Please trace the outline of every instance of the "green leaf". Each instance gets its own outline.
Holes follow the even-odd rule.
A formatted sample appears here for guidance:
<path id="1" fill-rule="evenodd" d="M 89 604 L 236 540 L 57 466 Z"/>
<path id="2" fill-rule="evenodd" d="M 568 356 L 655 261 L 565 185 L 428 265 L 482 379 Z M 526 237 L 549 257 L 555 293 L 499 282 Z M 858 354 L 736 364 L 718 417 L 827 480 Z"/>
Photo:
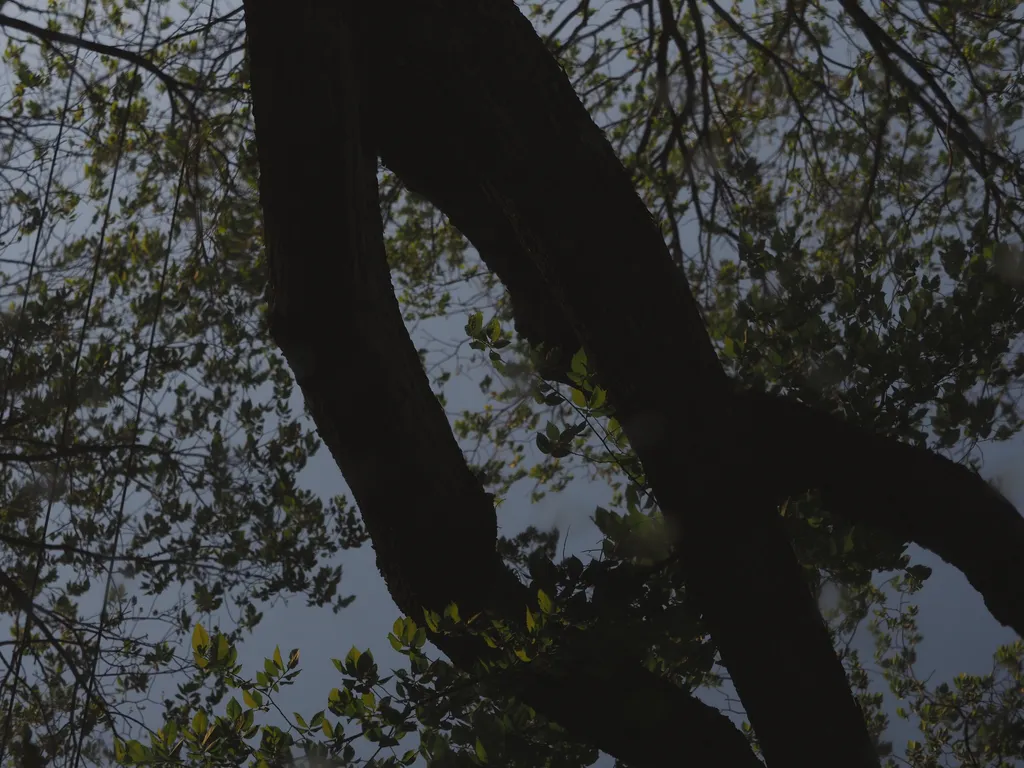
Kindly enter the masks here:
<path id="1" fill-rule="evenodd" d="M 585 377 L 587 373 L 587 356 L 584 349 L 580 348 L 573 356 L 571 360 L 571 372 L 581 377 Z"/>
<path id="2" fill-rule="evenodd" d="M 454 603 L 450 603 L 445 609 L 444 616 L 457 625 L 461 621 L 457 605 Z"/>
<path id="3" fill-rule="evenodd" d="M 365 678 L 372 674 L 375 667 L 374 659 L 372 653 L 368 650 L 360 656 L 356 662 L 356 671 L 361 679 Z"/>
<path id="4" fill-rule="evenodd" d="M 148 750 L 138 740 L 132 740 L 128 742 L 127 749 L 129 757 L 136 762 L 141 762 L 146 758 Z"/>
<path id="5" fill-rule="evenodd" d="M 551 599 L 541 588 L 537 594 L 539 607 L 543 613 L 550 614 L 552 610 L 553 606 Z"/>
<path id="6" fill-rule="evenodd" d="M 487 753 L 484 746 L 478 737 L 475 742 L 475 753 L 478 759 L 483 763 L 488 763 L 488 758 Z"/>
<path id="7" fill-rule="evenodd" d="M 217 637 L 217 647 L 216 658 L 218 662 L 226 660 L 228 658 L 231 648 L 228 639 L 223 633 L 219 633 Z"/>
<path id="8" fill-rule="evenodd" d="M 421 627 L 416 629 L 413 639 L 411 644 L 413 648 L 419 649 L 425 644 L 426 638 L 426 630 Z"/>
<path id="9" fill-rule="evenodd" d="M 470 316 L 465 327 L 465 330 L 468 336 L 472 338 L 477 337 L 481 332 L 483 325 L 483 313 L 478 311 Z"/>
<path id="10" fill-rule="evenodd" d="M 192 632 L 191 642 L 193 651 L 199 652 L 202 647 L 202 649 L 209 648 L 210 644 L 210 636 L 202 625 L 197 623 Z"/>
<path id="11" fill-rule="evenodd" d="M 907 567 L 905 570 L 911 577 L 919 581 L 925 581 L 931 576 L 932 570 L 929 566 L 922 564 L 915 564 Z"/>
<path id="12" fill-rule="evenodd" d="M 424 616 L 427 626 L 431 632 L 438 632 L 440 621 L 440 616 L 435 612 L 425 609 L 424 610 Z"/>

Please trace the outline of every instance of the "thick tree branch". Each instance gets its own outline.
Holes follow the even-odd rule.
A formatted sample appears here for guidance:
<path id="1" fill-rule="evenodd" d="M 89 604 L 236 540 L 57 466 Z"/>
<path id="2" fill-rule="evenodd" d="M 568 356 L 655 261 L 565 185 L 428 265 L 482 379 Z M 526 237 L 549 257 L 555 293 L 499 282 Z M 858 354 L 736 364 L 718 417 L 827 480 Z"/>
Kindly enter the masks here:
<path id="1" fill-rule="evenodd" d="M 833 766 L 862 766 L 878 764 L 861 715 L 771 503 L 732 477 L 732 468 L 750 459 L 736 439 L 745 429 L 735 416 L 730 384 L 707 337 L 699 311 L 678 270 L 672 264 L 660 232 L 632 186 L 631 180 L 539 37 L 511 0 L 383 0 L 361 7 L 372 108 L 373 133 L 386 163 L 445 211 L 480 248 L 503 248 L 483 255 L 513 261 L 509 284 L 522 286 L 516 305 L 546 309 L 535 318 L 557 316 L 538 289 L 544 285 L 600 374 L 665 513 L 682 521 L 687 583 L 714 634 L 770 764 L 794 766 L 819 765 L 824 754 Z M 784 689 L 800 710 L 778 707 L 777 695 Z M 514 275 L 524 261 L 533 271 Z M 384 29 L 391 45 L 380 45 Z"/>
<path id="2" fill-rule="evenodd" d="M 826 507 L 855 523 L 859 522 L 930 550 L 964 573 L 998 621 L 1024 635 L 1024 517 L 971 471 L 932 452 L 883 435 L 867 433 L 830 416 L 782 397 L 745 393 L 736 404 L 746 423 L 746 435 L 760 446 L 750 470 L 764 469 L 762 486 L 776 498 L 820 488 Z M 483 259 L 509 289 L 517 309 L 523 307 L 522 333 L 531 344 L 542 344 L 557 351 L 542 376 L 564 382 L 572 353 L 581 344 L 568 318 L 500 212 L 481 199 L 452 193 L 459 187 L 430 182 L 444 172 L 445 158 L 414 153 L 400 136 L 385 134 L 389 139 L 382 148 L 384 160 L 416 191 L 434 201 L 478 248 Z M 388 119 L 400 122 L 408 118 L 394 102 Z M 784 434 L 786 451 L 778 451 L 778 442 Z"/>
<path id="3" fill-rule="evenodd" d="M 740 396 L 740 408 L 758 428 L 751 438 L 762 461 L 759 481 L 782 497 L 817 488 L 827 509 L 853 522 L 886 532 L 901 541 L 913 541 L 959 569 L 982 596 L 995 619 L 1024 637 L 1024 519 L 1013 505 L 974 472 L 931 451 L 855 427 L 838 418 L 783 397 L 746 392 Z M 778 442 L 785 440 L 785 450 L 778 450 Z"/>
<path id="4" fill-rule="evenodd" d="M 466 614 L 488 608 L 513 621 L 521 620 L 528 595 L 495 554 L 496 525 L 493 505 L 468 468 L 404 326 L 386 263 L 377 198 L 375 155 L 362 147 L 358 82 L 348 55 L 351 47 L 340 4 L 301 0 L 282 13 L 280 5 L 266 0 L 245 1 L 267 253 L 271 268 L 270 307 L 272 333 L 287 357 L 321 434 L 346 478 L 372 537 L 379 567 L 400 610 L 419 619 L 423 605 L 437 609 L 454 600 Z M 637 766 L 664 766 L 666 756 L 683 752 L 694 765 L 756 767 L 759 763 L 740 732 L 722 714 L 635 664 L 622 666 L 614 682 L 651 706 L 641 723 L 629 716 L 634 699 L 609 693 L 607 671 L 568 660 L 549 673 L 525 664 L 508 689 L 582 740 Z M 434 637 L 436 644 L 464 669 L 486 653 L 486 645 L 474 640 Z M 618 658 L 615 646 L 604 646 L 603 662 Z"/>

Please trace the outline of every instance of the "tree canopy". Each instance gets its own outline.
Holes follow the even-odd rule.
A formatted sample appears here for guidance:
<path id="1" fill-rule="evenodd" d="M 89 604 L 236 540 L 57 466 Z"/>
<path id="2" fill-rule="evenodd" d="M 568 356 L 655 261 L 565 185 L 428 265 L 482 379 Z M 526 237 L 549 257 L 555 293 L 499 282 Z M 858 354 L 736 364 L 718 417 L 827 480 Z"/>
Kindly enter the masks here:
<path id="1" fill-rule="evenodd" d="M 379 0 L 373 4 L 60 2 L 39 5 L 0 4 L 9 82 L 2 123 L 3 338 L 0 604 L 13 630 L 3 652 L 1 765 L 277 765 L 302 753 L 325 764 L 592 765 L 602 750 L 623 765 L 878 765 L 1012 765 L 1021 755 L 1022 643 L 996 649 L 993 674 L 941 682 L 918 677 L 913 595 L 929 575 L 905 553 L 912 541 L 963 572 L 999 623 L 1024 633 L 1024 521 L 1011 503 L 976 474 L 982 443 L 1012 439 L 1020 429 L 1021 154 L 1023 18 L 1016 3 L 761 2 L 724 8 L 712 0 L 578 1 Z M 400 614 L 389 640 L 410 666 L 385 677 L 367 651 L 337 659 L 338 681 L 308 715 L 276 713 L 272 697 L 301 670 L 298 648 L 252 672 L 237 665 L 237 646 L 281 593 L 341 612 L 358 586 L 342 581 L 343 550 L 370 543 Z M 558 557 L 556 530 L 499 535 L 502 499 L 518 483 L 539 496 L 564 490 L 576 475 L 609 485 L 612 503 L 593 514 L 605 541 L 592 561 Z M 848 640 L 865 621 L 877 638 L 877 664 L 923 736 L 900 751 L 887 741 L 883 697 Z M 352 497 L 317 498 L 300 475 L 323 442 L 343 474 Z M 419 345 L 416 324 L 440 317 L 466 318 L 455 353 Z M 743 728 L 692 694 L 730 680 L 743 704 Z M 446 387 L 470 369 L 485 406 L 447 413 Z M 814 596 L 828 583 L 840 590 L 840 607 L 823 622 Z M 138 701 L 162 695 L 160 722 L 139 721 Z"/>

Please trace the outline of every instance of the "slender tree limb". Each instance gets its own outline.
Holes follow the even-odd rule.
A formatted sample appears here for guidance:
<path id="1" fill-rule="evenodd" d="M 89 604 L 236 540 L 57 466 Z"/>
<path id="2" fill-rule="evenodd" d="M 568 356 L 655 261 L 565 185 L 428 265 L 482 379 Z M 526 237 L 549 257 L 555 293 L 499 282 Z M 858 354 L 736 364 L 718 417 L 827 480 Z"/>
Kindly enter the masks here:
<path id="1" fill-rule="evenodd" d="M 71 673 L 79 685 L 86 686 L 87 681 L 80 671 L 74 659 L 45 622 L 40 619 L 37 608 L 28 593 L 24 591 L 18 583 L 4 572 L 0 570 L 0 584 L 7 593 L 12 602 L 25 614 L 27 622 L 27 630 L 32 626 L 38 627 L 40 631 Z"/>
<path id="2" fill-rule="evenodd" d="M 35 37 L 46 45 L 53 46 L 58 43 L 75 46 L 131 63 L 156 76 L 167 89 L 174 107 L 174 96 L 183 102 L 192 118 L 198 120 L 198 114 L 194 103 L 183 91 L 189 88 L 203 88 L 179 81 L 143 55 L 130 50 L 92 41 L 85 38 L 46 28 L 0 13 L 0 27 L 19 30 Z"/>

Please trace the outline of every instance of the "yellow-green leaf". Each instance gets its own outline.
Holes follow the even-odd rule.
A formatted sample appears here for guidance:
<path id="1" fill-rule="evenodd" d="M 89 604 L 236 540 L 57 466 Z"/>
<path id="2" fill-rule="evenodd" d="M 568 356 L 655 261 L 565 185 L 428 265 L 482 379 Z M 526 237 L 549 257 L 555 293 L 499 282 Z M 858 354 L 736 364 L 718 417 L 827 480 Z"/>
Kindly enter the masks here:
<path id="1" fill-rule="evenodd" d="M 210 644 L 210 638 L 208 633 L 201 624 L 197 624 L 194 628 L 191 641 L 193 650 L 198 651 L 200 647 L 208 648 Z"/>
<path id="2" fill-rule="evenodd" d="M 573 356 L 571 363 L 571 371 L 581 376 L 585 376 L 587 372 L 587 356 L 584 349 L 580 348 Z"/>
<path id="3" fill-rule="evenodd" d="M 348 653 L 345 660 L 346 666 L 351 663 L 353 665 L 357 664 L 362 654 L 354 645 Z"/>
<path id="4" fill-rule="evenodd" d="M 553 605 L 550 597 L 542 590 L 538 590 L 538 603 L 542 612 L 546 614 L 551 612 Z"/>
<path id="5" fill-rule="evenodd" d="M 440 618 L 437 613 L 424 608 L 424 615 L 428 628 L 433 632 L 438 632 Z"/>

